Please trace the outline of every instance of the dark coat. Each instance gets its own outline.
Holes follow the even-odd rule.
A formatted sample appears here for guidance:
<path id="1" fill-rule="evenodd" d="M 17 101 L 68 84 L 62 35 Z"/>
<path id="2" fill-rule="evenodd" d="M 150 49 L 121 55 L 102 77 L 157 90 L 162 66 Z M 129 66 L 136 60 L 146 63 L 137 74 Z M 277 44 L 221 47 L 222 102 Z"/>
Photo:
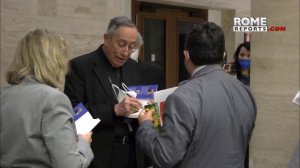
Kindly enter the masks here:
<path id="1" fill-rule="evenodd" d="M 156 64 L 151 62 L 139 61 L 138 64 L 138 68 L 139 68 L 142 75 L 141 74 L 142 83 L 145 85 L 157 84 L 158 86 L 158 90 L 166 89 L 165 88 L 164 76 L 164 72 L 163 70 L 160 66 Z"/>
<path id="2" fill-rule="evenodd" d="M 85 105 L 94 118 L 98 118 L 102 121 L 93 129 L 93 140 L 91 146 L 95 156 L 92 165 L 98 168 L 108 168 L 110 163 L 110 158 L 112 151 L 114 140 L 114 133 L 115 123 L 118 117 L 115 114 L 114 109 L 114 105 L 117 104 L 117 100 L 113 92 L 107 71 L 111 66 L 106 57 L 101 45 L 96 51 L 77 57 L 70 61 L 70 73 L 66 76 L 65 89 L 65 93 L 70 99 L 73 106 L 74 106 L 81 102 Z M 138 70 L 137 63 L 130 58 L 122 67 L 122 74 L 123 82 L 127 85 L 141 85 L 141 80 L 140 73 Z M 137 127 L 138 123 L 136 119 L 133 124 L 134 131 Z M 137 158 L 137 161 L 144 160 L 141 158 Z"/>

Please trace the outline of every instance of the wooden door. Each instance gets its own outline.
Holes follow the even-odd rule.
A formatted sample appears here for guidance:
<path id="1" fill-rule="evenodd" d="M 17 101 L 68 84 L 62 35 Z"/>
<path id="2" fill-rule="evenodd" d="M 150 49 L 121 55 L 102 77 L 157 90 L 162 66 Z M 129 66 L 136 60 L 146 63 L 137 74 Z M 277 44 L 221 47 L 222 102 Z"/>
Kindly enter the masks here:
<path id="1" fill-rule="evenodd" d="M 177 86 L 179 82 L 188 78 L 183 62 L 183 53 L 182 55 L 184 40 L 185 32 L 189 29 L 192 24 L 197 23 L 201 21 L 207 20 L 207 10 L 173 6 L 158 4 L 144 2 L 138 1 L 133 0 L 132 5 L 132 17 L 136 24 L 144 40 L 144 45 L 141 49 L 140 55 L 140 59 L 149 62 L 153 62 L 159 65 L 164 69 L 165 77 L 165 82 L 166 88 Z"/>

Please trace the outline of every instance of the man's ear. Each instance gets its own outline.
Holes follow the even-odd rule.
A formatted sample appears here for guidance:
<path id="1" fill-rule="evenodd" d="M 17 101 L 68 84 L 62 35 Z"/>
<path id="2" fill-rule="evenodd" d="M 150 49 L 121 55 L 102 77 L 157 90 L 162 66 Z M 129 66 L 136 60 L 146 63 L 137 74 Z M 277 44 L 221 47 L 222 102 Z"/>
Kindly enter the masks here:
<path id="1" fill-rule="evenodd" d="M 109 39 L 109 36 L 106 32 L 103 37 L 104 37 L 104 44 L 108 44 L 107 43 Z"/>
<path id="2" fill-rule="evenodd" d="M 187 50 L 185 50 L 183 51 L 184 57 L 187 61 L 190 57 L 189 54 L 189 51 Z"/>

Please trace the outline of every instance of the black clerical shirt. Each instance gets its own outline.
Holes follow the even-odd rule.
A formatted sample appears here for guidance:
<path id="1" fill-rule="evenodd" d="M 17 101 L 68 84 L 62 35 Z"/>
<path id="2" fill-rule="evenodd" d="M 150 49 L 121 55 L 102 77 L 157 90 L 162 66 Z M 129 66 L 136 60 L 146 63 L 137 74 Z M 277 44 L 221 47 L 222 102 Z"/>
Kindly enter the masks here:
<path id="1" fill-rule="evenodd" d="M 128 119 L 130 118 L 116 116 L 116 123 L 114 133 L 115 131 L 115 136 L 119 137 L 120 136 L 126 136 L 131 134 L 130 128 L 131 120 L 133 119 Z M 120 89 L 124 90 L 122 86 L 123 79 L 122 76 L 122 67 L 114 68 L 116 67 L 112 67 L 108 70 L 108 74 L 110 79 L 112 83 L 113 84 L 117 85 Z M 115 95 L 117 99 L 118 91 L 115 89 L 117 95 Z"/>

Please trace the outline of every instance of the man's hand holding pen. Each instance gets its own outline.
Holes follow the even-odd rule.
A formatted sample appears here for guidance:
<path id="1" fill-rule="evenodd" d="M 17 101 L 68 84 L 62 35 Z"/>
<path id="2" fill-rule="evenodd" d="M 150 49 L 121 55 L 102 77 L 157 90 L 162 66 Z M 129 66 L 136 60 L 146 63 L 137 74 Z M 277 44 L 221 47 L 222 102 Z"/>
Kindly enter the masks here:
<path id="1" fill-rule="evenodd" d="M 127 116 L 135 112 L 139 111 L 140 108 L 142 108 L 142 104 L 139 100 L 134 97 L 132 97 L 129 95 L 127 95 L 121 102 L 115 105 L 114 110 L 117 116 Z"/>

